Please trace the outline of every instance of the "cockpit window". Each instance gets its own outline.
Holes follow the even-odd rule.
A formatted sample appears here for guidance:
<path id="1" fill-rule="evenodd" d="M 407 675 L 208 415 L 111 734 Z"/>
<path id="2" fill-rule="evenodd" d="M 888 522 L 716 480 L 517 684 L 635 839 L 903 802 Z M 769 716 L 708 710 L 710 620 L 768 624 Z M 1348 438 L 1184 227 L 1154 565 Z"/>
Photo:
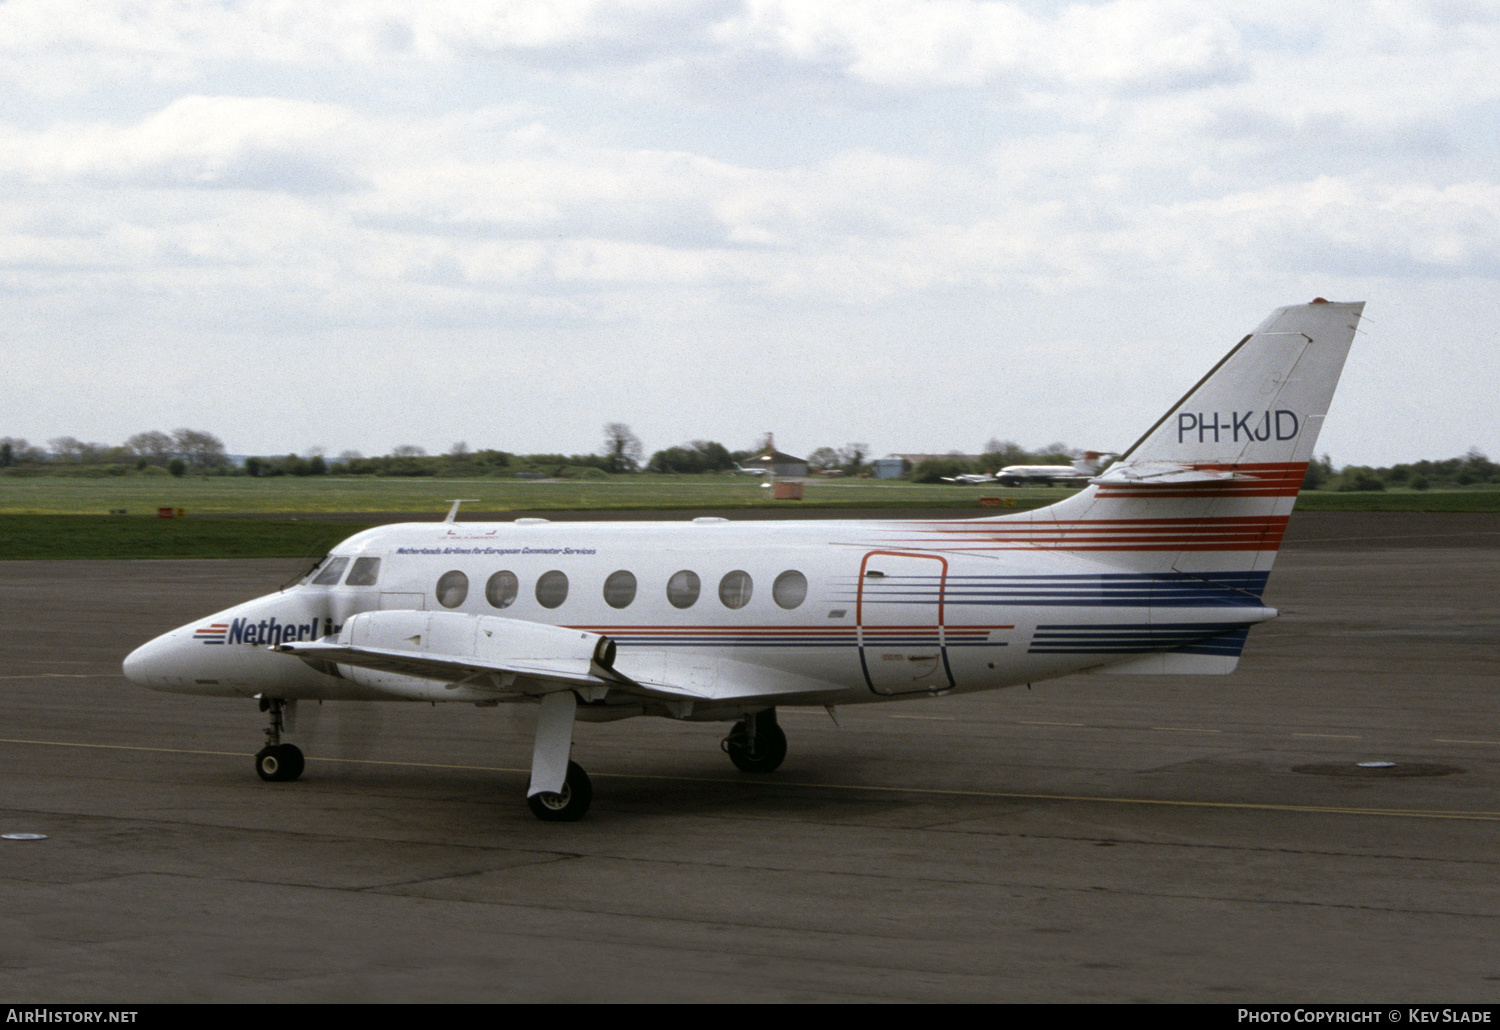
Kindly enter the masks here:
<path id="1" fill-rule="evenodd" d="M 351 570 L 345 582 L 345 586 L 369 586 L 377 584 L 381 558 L 373 557 L 360 557 L 355 560 Z"/>
<path id="2" fill-rule="evenodd" d="M 311 582 L 315 585 L 332 585 L 337 584 L 349 562 L 349 557 L 332 557 Z"/>

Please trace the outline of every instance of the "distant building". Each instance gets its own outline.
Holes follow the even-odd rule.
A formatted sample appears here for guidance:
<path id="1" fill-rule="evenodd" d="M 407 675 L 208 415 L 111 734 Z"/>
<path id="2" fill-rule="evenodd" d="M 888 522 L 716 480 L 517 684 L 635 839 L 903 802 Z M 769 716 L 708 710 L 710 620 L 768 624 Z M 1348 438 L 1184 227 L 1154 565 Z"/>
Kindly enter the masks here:
<path id="1" fill-rule="evenodd" d="M 873 479 L 900 479 L 907 471 L 907 462 L 901 456 L 890 456 L 883 458 L 875 459 L 871 463 Z"/>
<path id="2" fill-rule="evenodd" d="M 789 478 L 807 477 L 809 473 L 809 466 L 806 459 L 790 455 L 775 448 L 773 434 L 767 433 L 760 453 L 742 462 L 742 466 L 748 468 L 765 468 L 771 476 Z"/>

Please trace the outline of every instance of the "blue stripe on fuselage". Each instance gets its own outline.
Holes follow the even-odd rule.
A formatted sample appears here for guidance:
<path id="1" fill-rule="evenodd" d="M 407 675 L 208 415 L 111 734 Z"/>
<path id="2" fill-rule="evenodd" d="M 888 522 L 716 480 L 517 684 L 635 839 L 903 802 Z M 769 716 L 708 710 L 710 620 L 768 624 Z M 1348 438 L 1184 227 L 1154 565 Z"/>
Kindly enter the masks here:
<path id="1" fill-rule="evenodd" d="M 1095 606 L 1105 607 L 1259 607 L 1269 573 L 1236 571 L 1192 574 L 1174 572 L 1049 575 L 949 575 L 943 583 L 942 602 L 949 605 Z M 862 595 L 866 603 L 903 604 L 930 604 L 937 600 L 939 576 L 893 576 L 878 584 L 866 583 Z"/>

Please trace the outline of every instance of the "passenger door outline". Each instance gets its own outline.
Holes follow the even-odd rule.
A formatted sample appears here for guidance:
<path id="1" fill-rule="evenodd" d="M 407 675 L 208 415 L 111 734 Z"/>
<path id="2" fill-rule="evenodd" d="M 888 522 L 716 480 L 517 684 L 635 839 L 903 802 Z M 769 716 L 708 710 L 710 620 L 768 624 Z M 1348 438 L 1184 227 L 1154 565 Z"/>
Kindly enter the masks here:
<path id="1" fill-rule="evenodd" d="M 877 550 L 866 553 L 861 561 L 856 597 L 856 623 L 861 666 L 867 685 L 875 695 L 890 696 L 913 693 L 935 693 L 950 689 L 955 685 L 948 657 L 945 635 L 945 597 L 948 562 L 943 556 L 902 551 Z M 898 623 L 867 622 L 867 607 L 888 603 L 876 600 L 877 591 L 871 590 L 867 600 L 867 587 L 873 580 L 870 566 L 871 560 L 881 556 L 898 559 L 903 563 L 918 561 L 938 563 L 935 602 L 893 602 L 914 605 L 911 620 Z M 875 668 L 883 668 L 887 658 L 898 654 L 909 663 L 921 660 L 913 651 L 924 652 L 935 645 L 937 662 L 931 674 L 908 678 L 898 673 L 872 673 L 872 657 L 878 656 Z M 890 630 L 908 630 L 906 634 L 892 635 Z M 929 610 L 932 616 L 930 622 L 926 615 Z"/>

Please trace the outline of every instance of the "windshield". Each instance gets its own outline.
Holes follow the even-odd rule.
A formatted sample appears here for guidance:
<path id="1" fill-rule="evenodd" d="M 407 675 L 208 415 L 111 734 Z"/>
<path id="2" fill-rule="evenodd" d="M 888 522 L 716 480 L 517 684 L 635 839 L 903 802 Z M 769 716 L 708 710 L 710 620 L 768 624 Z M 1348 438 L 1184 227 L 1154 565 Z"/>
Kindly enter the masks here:
<path id="1" fill-rule="evenodd" d="M 379 573 L 380 559 L 375 557 L 360 557 L 355 560 L 351 570 L 345 582 L 345 586 L 368 586 L 375 585 Z"/>
<path id="2" fill-rule="evenodd" d="M 349 557 L 331 557 L 311 581 L 313 585 L 333 585 L 337 583 L 349 561 Z"/>

